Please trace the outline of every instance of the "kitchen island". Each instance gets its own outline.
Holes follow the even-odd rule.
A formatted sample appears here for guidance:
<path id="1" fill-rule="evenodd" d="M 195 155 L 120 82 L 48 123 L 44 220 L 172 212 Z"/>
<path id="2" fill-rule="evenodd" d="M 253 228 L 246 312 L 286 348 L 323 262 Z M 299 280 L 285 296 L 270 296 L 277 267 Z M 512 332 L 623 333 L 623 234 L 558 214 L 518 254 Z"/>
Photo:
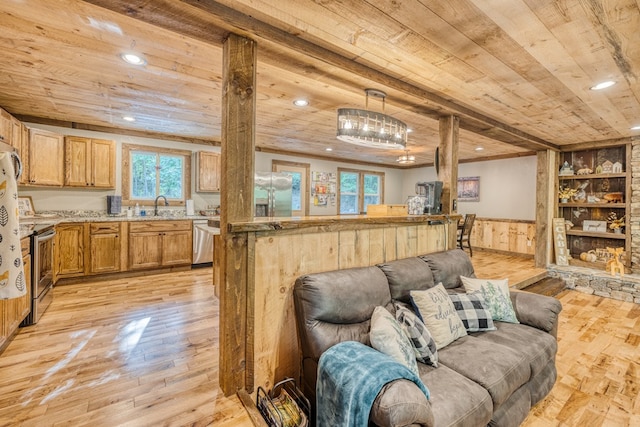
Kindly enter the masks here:
<path id="1" fill-rule="evenodd" d="M 210 220 L 209 225 L 221 228 L 223 251 L 217 251 L 221 255 L 215 262 L 220 269 L 220 369 L 220 383 L 226 395 L 243 388 L 252 393 L 259 385 L 269 390 L 277 382 L 286 377 L 299 378 L 300 359 L 292 298 L 292 291 L 296 278 L 305 274 L 348 268 L 369 266 L 394 260 L 453 248 L 456 244 L 456 228 L 461 215 L 444 215 L 371 216 L 363 215 L 319 216 L 276 218 L 257 218 L 249 221 L 228 223 L 223 231 L 219 219 Z"/>

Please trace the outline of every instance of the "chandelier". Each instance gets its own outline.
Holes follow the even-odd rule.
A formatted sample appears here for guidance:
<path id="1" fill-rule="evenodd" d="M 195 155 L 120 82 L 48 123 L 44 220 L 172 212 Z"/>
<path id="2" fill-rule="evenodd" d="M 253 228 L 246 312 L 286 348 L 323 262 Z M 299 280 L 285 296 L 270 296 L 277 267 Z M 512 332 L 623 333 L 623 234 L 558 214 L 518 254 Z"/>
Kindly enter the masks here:
<path id="1" fill-rule="evenodd" d="M 337 114 L 337 139 L 346 142 L 362 146 L 389 149 L 405 149 L 407 138 L 407 127 L 405 123 L 383 113 L 384 112 L 386 93 L 375 89 L 365 89 L 366 99 L 365 110 L 357 109 L 338 109 Z M 382 113 L 374 112 L 368 110 L 368 102 L 369 96 L 382 99 Z"/>
<path id="2" fill-rule="evenodd" d="M 409 155 L 409 150 L 405 150 L 405 154 L 398 157 L 396 160 L 399 164 L 410 164 L 415 163 L 415 156 L 411 155 Z"/>

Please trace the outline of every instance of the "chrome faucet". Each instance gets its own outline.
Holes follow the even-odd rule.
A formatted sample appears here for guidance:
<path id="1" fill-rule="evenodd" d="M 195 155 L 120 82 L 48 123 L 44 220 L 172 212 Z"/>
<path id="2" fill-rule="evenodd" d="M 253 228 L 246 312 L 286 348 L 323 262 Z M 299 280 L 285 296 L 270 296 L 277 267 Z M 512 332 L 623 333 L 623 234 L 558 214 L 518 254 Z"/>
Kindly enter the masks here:
<path id="1" fill-rule="evenodd" d="M 158 216 L 158 201 L 160 198 L 164 198 L 165 202 L 164 205 L 167 206 L 169 205 L 167 199 L 164 195 L 160 195 L 155 199 L 154 212 L 154 216 Z"/>

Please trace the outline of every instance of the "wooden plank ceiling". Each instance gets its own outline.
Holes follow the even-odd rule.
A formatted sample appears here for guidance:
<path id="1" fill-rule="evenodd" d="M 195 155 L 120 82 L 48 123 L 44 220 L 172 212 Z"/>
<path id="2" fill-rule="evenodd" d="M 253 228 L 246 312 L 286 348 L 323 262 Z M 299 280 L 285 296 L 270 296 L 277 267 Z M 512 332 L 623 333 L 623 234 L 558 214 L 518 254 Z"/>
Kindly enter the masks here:
<path id="1" fill-rule="evenodd" d="M 601 0 L 455 0 L 339 1 L 194 0 L 56 0 L 9 0 L 0 2 L 0 106 L 23 119 L 64 123 L 77 127 L 154 134 L 183 141 L 220 141 L 222 40 L 231 31 L 256 39 L 259 49 L 257 100 L 257 148 L 393 166 L 400 151 L 364 149 L 339 142 L 335 137 L 336 108 L 364 108 L 364 89 L 371 87 L 387 92 L 386 113 L 398 117 L 412 128 L 408 148 L 421 165 L 432 163 L 438 140 L 438 116 L 457 114 L 461 122 L 460 160 L 524 155 L 535 150 L 586 142 L 629 139 L 640 132 L 629 129 L 640 124 L 640 6 L 636 0 L 605 1 Z M 119 54 L 131 51 L 144 55 L 148 64 L 138 68 L 122 62 Z M 603 80 L 614 80 L 616 85 L 600 92 L 588 89 Z M 309 107 L 294 107 L 293 100 L 302 96 L 310 101 Z M 136 117 L 134 124 L 122 120 L 125 114 Z M 381 110 L 373 99 L 368 108 Z"/>

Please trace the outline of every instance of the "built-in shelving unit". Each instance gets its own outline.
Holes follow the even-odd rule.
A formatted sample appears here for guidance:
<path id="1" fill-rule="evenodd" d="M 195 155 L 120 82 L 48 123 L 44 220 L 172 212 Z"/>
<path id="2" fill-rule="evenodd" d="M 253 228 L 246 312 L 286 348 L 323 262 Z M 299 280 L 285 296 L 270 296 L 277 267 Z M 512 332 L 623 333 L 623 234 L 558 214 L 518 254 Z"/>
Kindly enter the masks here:
<path id="1" fill-rule="evenodd" d="M 629 225 L 631 172 L 630 167 L 631 146 L 625 145 L 570 151 L 560 153 L 560 174 L 558 178 L 558 187 L 576 189 L 579 193 L 564 202 L 558 199 L 558 215 L 565 219 L 568 249 L 572 257 L 571 264 L 596 268 L 605 268 L 609 256 L 607 248 L 625 247 L 624 264 L 630 265 L 630 240 L 630 229 Z M 619 218 L 625 218 L 626 226 L 617 232 L 610 228 L 612 214 Z M 584 253 L 595 254 L 598 259 L 586 262 L 579 256 Z"/>

